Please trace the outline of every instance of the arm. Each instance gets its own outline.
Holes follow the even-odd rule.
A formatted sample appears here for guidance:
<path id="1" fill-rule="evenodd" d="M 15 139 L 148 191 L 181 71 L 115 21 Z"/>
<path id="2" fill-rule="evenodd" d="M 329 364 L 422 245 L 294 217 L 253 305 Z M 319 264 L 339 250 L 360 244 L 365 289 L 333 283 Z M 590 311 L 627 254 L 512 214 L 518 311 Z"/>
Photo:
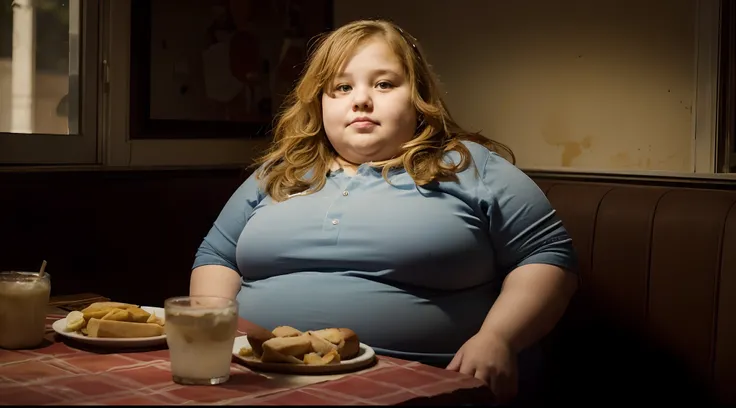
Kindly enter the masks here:
<path id="1" fill-rule="evenodd" d="M 514 352 L 518 352 L 535 343 L 551 331 L 565 312 L 570 299 L 577 289 L 578 283 L 576 254 L 571 239 L 545 195 L 531 179 L 518 169 L 499 157 L 491 155 L 484 169 L 484 185 L 489 199 L 487 206 L 490 233 L 501 271 L 510 271 L 505 278 L 499 296 L 487 316 L 479 333 L 505 342 Z"/>
<path id="2" fill-rule="evenodd" d="M 241 276 L 238 270 L 236 256 L 237 241 L 253 210 L 263 197 L 253 173 L 233 194 L 224 207 L 197 251 L 190 279 L 190 295 L 202 295 L 219 296 L 234 299 L 237 295 L 241 287 Z"/>
<path id="3" fill-rule="evenodd" d="M 578 285 L 577 277 L 559 267 L 545 264 L 527 264 L 516 269 L 509 274 L 503 284 L 501 293 L 488 314 L 480 330 L 481 335 L 500 339 L 510 346 L 513 352 L 518 352 L 535 343 L 551 331 L 563 314 Z"/>
<path id="4" fill-rule="evenodd" d="M 520 170 L 496 154 L 488 154 L 477 190 L 479 204 L 487 216 L 489 233 L 495 256 L 496 272 L 504 278 L 500 293 L 487 315 L 477 334 L 471 337 L 457 352 L 447 368 L 476 377 L 487 383 L 499 404 L 509 402 L 517 395 L 519 385 L 517 363 L 519 352 L 539 340 L 557 324 L 577 286 L 577 260 L 572 241 L 545 195 L 533 181 Z"/>
<path id="5" fill-rule="evenodd" d="M 205 296 L 215 296 L 235 299 L 241 287 L 241 280 L 238 272 L 230 268 L 219 265 L 204 265 L 193 269 L 190 280 L 190 296 L 204 295 Z"/>

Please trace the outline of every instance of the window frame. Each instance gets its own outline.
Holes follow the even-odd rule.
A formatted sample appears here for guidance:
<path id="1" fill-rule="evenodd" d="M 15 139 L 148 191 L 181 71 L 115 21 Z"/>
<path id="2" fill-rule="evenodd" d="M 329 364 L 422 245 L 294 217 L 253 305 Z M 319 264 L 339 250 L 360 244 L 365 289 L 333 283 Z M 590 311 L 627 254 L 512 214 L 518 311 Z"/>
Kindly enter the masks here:
<path id="1" fill-rule="evenodd" d="M 717 141 L 719 66 L 719 48 L 721 28 L 721 0 L 697 0 L 696 5 L 696 14 L 695 68 L 695 89 L 692 116 L 692 143 L 693 148 L 692 167 L 692 173 L 712 174 L 718 173 L 716 164 L 719 147 Z"/>
<path id="2" fill-rule="evenodd" d="M 722 1 L 722 6 L 720 18 L 721 24 L 720 37 L 718 106 L 717 153 L 717 171 L 724 173 L 736 173 L 736 52 L 734 48 L 736 44 L 736 5 L 731 1 Z"/>
<path id="3" fill-rule="evenodd" d="M 80 51 L 79 70 L 79 134 L 43 134 L 39 133 L 23 134 L 0 132 L 0 165 L 79 165 L 99 163 L 98 124 L 99 78 L 98 72 L 99 60 L 99 33 L 100 21 L 98 0 L 76 0 L 79 2 L 80 24 L 79 47 Z"/>

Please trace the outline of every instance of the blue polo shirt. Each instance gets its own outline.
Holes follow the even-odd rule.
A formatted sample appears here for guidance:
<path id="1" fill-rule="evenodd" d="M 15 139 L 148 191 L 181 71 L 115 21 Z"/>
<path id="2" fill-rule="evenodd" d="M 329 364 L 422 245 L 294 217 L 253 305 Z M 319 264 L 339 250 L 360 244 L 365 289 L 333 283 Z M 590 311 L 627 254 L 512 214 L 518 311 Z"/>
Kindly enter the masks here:
<path id="1" fill-rule="evenodd" d="M 477 332 L 498 295 L 503 278 L 516 267 L 534 263 L 552 264 L 574 272 L 577 264 L 571 240 L 543 192 L 521 170 L 481 145 L 466 141 L 474 162 L 454 180 L 418 187 L 404 170 L 393 170 L 387 183 L 379 169 L 363 163 L 352 177 L 341 170 L 329 172 L 325 187 L 313 194 L 294 196 L 278 204 L 265 194 L 252 174 L 231 197 L 197 251 L 194 267 L 219 264 L 240 272 L 243 286 L 237 297 L 241 317 L 270 329 L 285 324 L 301 330 L 348 326 L 379 353 L 434 364 L 448 364 L 455 352 Z M 448 160 L 460 160 L 455 152 L 446 155 Z"/>

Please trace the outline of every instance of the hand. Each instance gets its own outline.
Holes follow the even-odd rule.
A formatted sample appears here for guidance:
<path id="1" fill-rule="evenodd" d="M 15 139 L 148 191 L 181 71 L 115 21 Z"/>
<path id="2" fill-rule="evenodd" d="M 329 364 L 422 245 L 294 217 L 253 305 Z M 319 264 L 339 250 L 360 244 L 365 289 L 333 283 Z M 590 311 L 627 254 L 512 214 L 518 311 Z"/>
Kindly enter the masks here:
<path id="1" fill-rule="evenodd" d="M 516 396 L 518 389 L 517 355 L 506 341 L 497 337 L 478 333 L 467 341 L 458 351 L 446 369 L 456 371 L 476 377 L 488 384 L 496 399 L 496 403 L 504 404 L 508 403 Z"/>

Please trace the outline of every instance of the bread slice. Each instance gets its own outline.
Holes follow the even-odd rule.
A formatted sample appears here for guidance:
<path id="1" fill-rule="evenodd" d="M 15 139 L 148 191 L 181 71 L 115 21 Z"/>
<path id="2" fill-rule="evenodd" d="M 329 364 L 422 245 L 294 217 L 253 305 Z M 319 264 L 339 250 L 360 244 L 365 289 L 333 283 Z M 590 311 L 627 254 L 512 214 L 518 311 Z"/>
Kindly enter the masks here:
<path id="1" fill-rule="evenodd" d="M 289 326 L 279 326 L 274 329 L 273 329 L 272 333 L 277 337 L 294 337 L 302 335 L 303 333 L 297 329 L 294 328 Z"/>
<path id="2" fill-rule="evenodd" d="M 338 349 L 338 351 L 342 360 L 345 360 L 353 358 L 357 356 L 360 350 L 360 342 L 359 338 L 356 333 L 352 330 L 347 328 L 339 328 L 340 331 L 343 337 L 344 343 L 343 347 Z"/>
<path id="3" fill-rule="evenodd" d="M 312 331 L 312 333 L 328 341 L 333 344 L 338 345 L 343 341 L 343 335 L 340 330 L 341 329 L 335 328 L 326 328 L 320 330 Z"/>
<path id="4" fill-rule="evenodd" d="M 328 328 L 311 332 L 335 345 L 336 345 L 342 361 L 353 358 L 358 354 L 360 347 L 360 342 L 358 336 L 353 330 L 346 328 Z"/>
<path id="5" fill-rule="evenodd" d="M 283 338 L 275 337 L 263 343 L 263 351 L 269 350 L 276 351 L 282 354 L 295 356 L 301 358 L 305 354 L 311 351 L 312 344 L 306 336 L 300 336 L 296 337 L 287 337 Z"/>
<path id="6" fill-rule="evenodd" d="M 93 318 L 88 321 L 87 326 L 88 336 L 98 338 L 140 338 L 160 336 L 164 334 L 164 327 L 154 323 L 141 323 L 111 320 L 104 320 Z"/>
<path id="7" fill-rule="evenodd" d="M 254 354 L 260 358 L 263 353 L 263 343 L 275 337 L 272 332 L 260 326 L 252 324 L 248 328 L 247 333 L 246 333 L 248 342 L 253 350 Z"/>
<path id="8" fill-rule="evenodd" d="M 308 332 L 303 335 L 310 341 L 312 350 L 316 353 L 321 357 L 326 355 L 332 351 L 337 349 L 337 345 L 330 342 L 323 338 L 316 335 L 311 332 Z"/>
<path id="9" fill-rule="evenodd" d="M 303 363 L 303 359 L 304 355 L 312 351 L 312 344 L 306 336 L 299 336 L 297 337 L 275 337 L 262 343 L 263 353 L 261 357 L 261 362 L 280 362 Z"/>

